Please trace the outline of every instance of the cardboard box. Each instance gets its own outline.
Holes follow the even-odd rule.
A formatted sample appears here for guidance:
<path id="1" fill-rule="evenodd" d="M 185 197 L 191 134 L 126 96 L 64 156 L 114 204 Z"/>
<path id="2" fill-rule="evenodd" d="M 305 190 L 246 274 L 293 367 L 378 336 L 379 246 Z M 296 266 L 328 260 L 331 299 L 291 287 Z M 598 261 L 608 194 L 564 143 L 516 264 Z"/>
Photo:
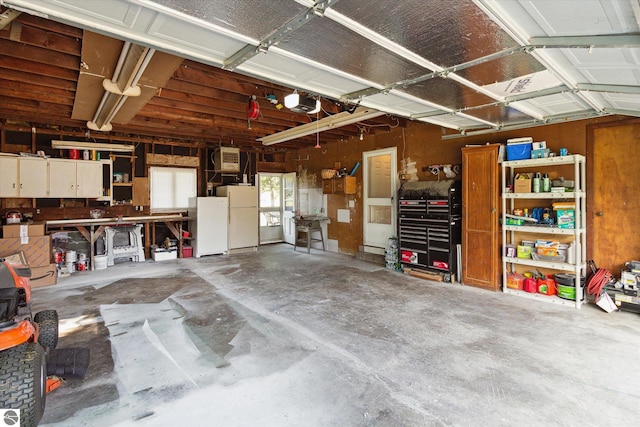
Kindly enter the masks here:
<path id="1" fill-rule="evenodd" d="M 42 267 L 50 264 L 52 252 L 51 247 L 51 241 L 50 236 L 37 236 L 35 237 L 29 237 L 29 244 L 22 244 L 20 238 L 10 238 L 0 239 L 0 257 L 9 256 L 22 252 L 30 267 Z"/>
<path id="2" fill-rule="evenodd" d="M 4 225 L 2 228 L 3 238 L 19 238 L 22 236 L 45 236 L 45 228 L 44 223 L 31 223 L 29 224 L 25 223 L 23 224 L 16 224 Z"/>
<path id="3" fill-rule="evenodd" d="M 514 189 L 514 193 L 530 193 L 532 186 L 532 173 L 519 173 L 514 177 L 514 181 L 513 185 Z"/>
<path id="4" fill-rule="evenodd" d="M 50 264 L 40 267 L 31 267 L 31 277 L 30 281 L 32 289 L 33 288 L 54 285 L 57 283 L 57 268 L 56 264 Z"/>

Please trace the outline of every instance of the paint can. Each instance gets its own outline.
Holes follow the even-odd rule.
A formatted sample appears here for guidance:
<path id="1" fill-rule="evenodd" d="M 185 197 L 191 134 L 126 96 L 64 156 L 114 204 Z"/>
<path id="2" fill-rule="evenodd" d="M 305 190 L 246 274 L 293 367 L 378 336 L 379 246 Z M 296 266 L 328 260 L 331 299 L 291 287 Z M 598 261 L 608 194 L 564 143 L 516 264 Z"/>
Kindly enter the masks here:
<path id="1" fill-rule="evenodd" d="M 106 269 L 108 260 L 107 255 L 96 255 L 94 258 L 94 266 L 96 270 Z"/>
<path id="2" fill-rule="evenodd" d="M 70 250 L 68 250 L 65 255 L 65 260 L 67 264 L 69 263 L 73 263 L 77 261 L 77 255 L 76 251 Z"/>
<path id="3" fill-rule="evenodd" d="M 75 262 L 66 262 L 66 268 L 69 273 L 72 273 L 76 271 L 76 266 Z"/>

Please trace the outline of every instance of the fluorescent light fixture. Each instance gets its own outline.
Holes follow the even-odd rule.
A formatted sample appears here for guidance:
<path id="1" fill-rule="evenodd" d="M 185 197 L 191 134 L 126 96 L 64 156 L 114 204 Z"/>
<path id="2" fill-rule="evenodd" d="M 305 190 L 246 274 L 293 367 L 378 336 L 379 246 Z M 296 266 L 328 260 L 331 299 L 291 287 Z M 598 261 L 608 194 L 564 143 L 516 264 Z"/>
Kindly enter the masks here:
<path id="1" fill-rule="evenodd" d="M 116 115 L 130 96 L 139 96 L 141 92 L 138 82 L 153 57 L 155 50 L 127 42 L 125 42 L 111 80 L 104 78 L 103 85 L 105 91 L 92 120 L 87 122 L 87 127 L 92 130 L 99 131 L 108 132 L 112 130 L 111 121 Z"/>
<path id="2" fill-rule="evenodd" d="M 98 150 L 116 152 L 132 152 L 136 149 L 134 145 L 115 144 L 88 142 L 74 141 L 52 140 L 52 149 L 81 149 Z"/>
<path id="3" fill-rule="evenodd" d="M 328 130 L 334 129 L 376 117 L 386 114 L 386 113 L 366 107 L 358 107 L 353 113 L 343 112 L 323 118 L 314 122 L 309 123 L 274 134 L 263 137 L 258 139 L 263 145 L 268 146 Z"/>

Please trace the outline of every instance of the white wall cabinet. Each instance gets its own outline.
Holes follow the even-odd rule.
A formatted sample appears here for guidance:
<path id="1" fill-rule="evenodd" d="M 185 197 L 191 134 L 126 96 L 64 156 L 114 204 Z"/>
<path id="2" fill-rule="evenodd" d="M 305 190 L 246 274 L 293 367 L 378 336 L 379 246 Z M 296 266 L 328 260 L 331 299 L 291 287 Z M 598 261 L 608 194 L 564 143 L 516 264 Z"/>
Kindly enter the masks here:
<path id="1" fill-rule="evenodd" d="M 0 164 L 3 176 L 0 186 L 0 197 L 42 198 L 47 197 L 47 159 L 24 157 L 0 157 Z"/>
<path id="2" fill-rule="evenodd" d="M 102 163 L 82 160 L 53 159 L 49 159 L 49 197 L 60 198 L 98 198 L 102 197 Z"/>
<path id="3" fill-rule="evenodd" d="M 0 157 L 0 171 L 2 171 L 2 179 L 0 179 L 0 197 L 6 198 L 19 197 L 19 184 L 18 161 L 18 157 Z"/>

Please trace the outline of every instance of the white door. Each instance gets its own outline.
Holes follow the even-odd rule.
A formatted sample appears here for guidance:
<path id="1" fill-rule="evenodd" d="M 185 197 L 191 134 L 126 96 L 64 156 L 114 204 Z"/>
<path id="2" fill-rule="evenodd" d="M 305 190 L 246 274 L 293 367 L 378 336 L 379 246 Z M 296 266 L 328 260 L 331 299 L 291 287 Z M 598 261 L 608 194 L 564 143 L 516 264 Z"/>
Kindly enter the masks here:
<path id="1" fill-rule="evenodd" d="M 363 152 L 363 234 L 364 252 L 383 254 L 390 237 L 396 236 L 396 220 L 395 195 L 397 188 L 397 156 L 396 147 Z"/>
<path id="2" fill-rule="evenodd" d="M 259 188 L 260 238 L 260 244 L 274 243 L 282 241 L 293 244 L 295 239 L 295 225 L 292 220 L 296 206 L 296 173 L 259 173 L 256 180 Z"/>
<path id="3" fill-rule="evenodd" d="M 282 180 L 283 188 L 283 212 L 282 216 L 283 220 L 282 222 L 283 228 L 283 238 L 286 243 L 295 244 L 295 224 L 293 219 L 295 215 L 296 207 L 297 181 L 296 172 L 283 174 Z"/>
<path id="4" fill-rule="evenodd" d="M 98 198 L 102 196 L 102 165 L 100 162 L 88 161 L 76 161 L 76 196 L 82 198 Z"/>
<path id="5" fill-rule="evenodd" d="M 49 159 L 49 196 L 59 198 L 76 198 L 76 161 L 65 159 Z"/>
<path id="6" fill-rule="evenodd" d="M 24 157 L 19 159 L 19 171 L 20 197 L 43 198 L 48 197 L 48 163 L 46 159 Z"/>
<path id="7" fill-rule="evenodd" d="M 0 157 L 0 171 L 2 171 L 2 179 L 0 179 L 0 197 L 5 197 L 10 198 L 15 197 L 19 197 L 18 167 L 18 157 Z"/>
<path id="8" fill-rule="evenodd" d="M 282 212 L 283 199 L 282 182 L 282 174 L 278 173 L 258 173 L 257 177 L 259 196 L 259 208 L 260 224 L 259 231 L 260 239 L 260 244 L 279 242 L 283 241 Z"/>

